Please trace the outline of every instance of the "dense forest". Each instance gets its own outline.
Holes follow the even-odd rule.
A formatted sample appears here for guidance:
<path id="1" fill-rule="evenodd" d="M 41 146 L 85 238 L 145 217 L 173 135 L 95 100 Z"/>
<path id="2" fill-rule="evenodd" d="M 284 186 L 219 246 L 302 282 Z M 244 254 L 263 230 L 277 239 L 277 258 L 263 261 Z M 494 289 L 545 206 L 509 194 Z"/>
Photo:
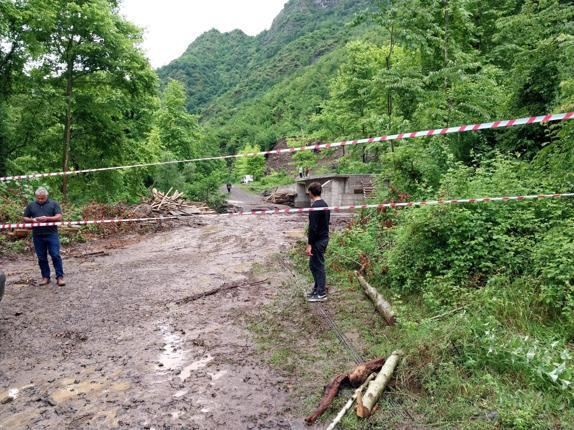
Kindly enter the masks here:
<path id="1" fill-rule="evenodd" d="M 291 144 L 325 142 L 534 115 L 574 111 L 574 3 L 562 0 L 391 0 L 378 2 L 345 0 L 290 0 L 269 30 L 253 38 L 238 30 L 224 35 L 213 29 L 196 40 L 182 57 L 154 72 L 140 49 L 142 32 L 119 15 L 117 0 L 0 0 L 0 175 L 78 169 L 268 149 L 284 138 Z M 371 282 L 400 307 L 401 330 L 388 338 L 407 351 L 410 369 L 402 382 L 416 380 L 420 391 L 412 409 L 449 429 L 464 421 L 470 428 L 574 428 L 574 201 L 562 200 L 365 212 L 333 240 L 329 267 L 343 273 L 363 267 Z M 355 147 L 326 167 L 339 173 L 371 172 L 378 177 L 374 202 L 412 199 L 457 198 L 574 191 L 574 122 L 563 122 Z M 216 201 L 218 187 L 236 173 L 228 163 L 204 162 L 195 164 L 41 181 L 57 194 L 79 203 L 95 200 L 106 202 L 129 201 L 148 186 L 183 189 L 191 199 Z M 264 162 L 239 162 L 236 171 L 255 169 L 265 175 Z M 379 335 L 370 333 L 373 354 L 388 351 Z M 333 155 L 326 151 L 299 158 L 300 165 Z M 267 172 L 279 182 L 289 181 L 289 172 Z M 494 410 L 492 421 L 470 419 Z M 426 317 L 447 314 L 433 322 Z M 324 166 L 312 173 L 327 173 Z"/>
<path id="2" fill-rule="evenodd" d="M 174 81 L 160 91 L 158 77 L 141 50 L 142 31 L 119 15 L 119 2 L 104 0 L 74 1 L 37 0 L 23 1 L 2 0 L 0 8 L 0 176 L 28 172 L 62 171 L 172 159 L 192 158 L 215 153 L 218 149 L 210 145 L 196 117 L 186 111 L 187 97 L 182 85 Z M 169 180 L 176 186 L 186 181 L 186 191 L 192 198 L 205 199 L 206 189 L 215 190 L 221 181 L 219 167 L 211 162 L 174 169 L 123 172 L 45 181 L 46 185 L 57 194 L 78 203 L 96 200 L 107 202 L 137 199 L 136 194 L 151 184 L 162 186 Z"/>

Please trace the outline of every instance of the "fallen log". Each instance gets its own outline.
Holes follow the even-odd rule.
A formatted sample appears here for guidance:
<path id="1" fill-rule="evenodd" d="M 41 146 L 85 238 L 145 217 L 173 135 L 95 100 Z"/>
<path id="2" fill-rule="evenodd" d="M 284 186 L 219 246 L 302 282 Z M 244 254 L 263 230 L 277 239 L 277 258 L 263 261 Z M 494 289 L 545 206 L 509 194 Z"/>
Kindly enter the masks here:
<path id="1" fill-rule="evenodd" d="M 354 393 L 335 418 L 327 428 L 326 430 L 334 430 L 339 422 L 340 422 L 345 415 L 351 408 L 356 399 L 360 397 L 362 393 L 365 388 L 375 377 L 375 373 L 372 373 L 367 379 Z"/>
<path id="2" fill-rule="evenodd" d="M 341 388 L 349 386 L 354 388 L 358 387 L 366 381 L 371 374 L 378 371 L 382 367 L 385 362 L 385 358 L 379 358 L 360 365 L 352 371 L 348 373 L 338 375 L 329 383 L 325 389 L 325 393 L 319 404 L 318 408 L 308 417 L 304 420 L 308 425 L 312 425 L 331 405 Z"/>
<path id="3" fill-rule="evenodd" d="M 160 203 L 159 204 L 155 209 L 159 211 L 166 200 L 168 198 L 169 194 L 173 189 L 173 187 L 168 190 L 168 191 L 161 199 Z M 154 195 L 156 195 L 155 191 L 154 193 Z M 155 189 L 153 190 L 154 192 L 155 190 Z"/>
<path id="4" fill-rule="evenodd" d="M 221 286 L 208 291 L 192 295 L 184 298 L 176 302 L 177 305 L 181 305 L 190 303 L 206 297 L 214 295 L 223 292 L 247 286 L 251 286 L 260 285 L 268 282 L 268 278 L 264 280 L 250 283 L 232 284 L 225 284 Z"/>
<path id="5" fill-rule="evenodd" d="M 378 292 L 378 291 L 369 284 L 359 272 L 355 271 L 355 274 L 360 284 L 363 288 L 366 294 L 371 300 L 374 304 L 377 311 L 385 318 L 386 322 L 390 325 L 395 325 L 396 321 L 396 317 L 391 307 L 390 303 L 385 300 Z"/>
<path id="6" fill-rule="evenodd" d="M 374 412 L 374 407 L 378 401 L 391 378 L 400 358 L 403 354 L 402 351 L 394 351 L 386 361 L 376 378 L 370 383 L 364 396 L 358 396 L 360 397 L 357 401 L 356 414 L 361 418 L 367 418 Z"/>
<path id="7" fill-rule="evenodd" d="M 83 258 L 99 256 L 109 256 L 109 253 L 104 251 L 94 251 L 96 252 L 91 252 L 75 255 L 71 256 L 74 258 Z"/>

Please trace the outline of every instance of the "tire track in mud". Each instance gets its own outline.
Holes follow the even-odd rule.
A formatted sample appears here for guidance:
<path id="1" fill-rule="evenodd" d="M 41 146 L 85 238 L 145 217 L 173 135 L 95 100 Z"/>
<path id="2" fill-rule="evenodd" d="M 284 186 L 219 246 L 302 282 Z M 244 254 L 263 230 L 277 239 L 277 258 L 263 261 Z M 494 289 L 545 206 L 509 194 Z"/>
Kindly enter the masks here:
<path id="1" fill-rule="evenodd" d="M 210 217 L 202 228 L 182 227 L 152 236 L 88 261 L 65 259 L 68 286 L 62 289 L 29 286 L 9 287 L 0 309 L 0 399 L 7 403 L 0 405 L 0 429 L 51 428 L 101 428 L 280 429 L 303 428 L 301 420 L 290 416 L 288 382 L 261 362 L 243 324 L 244 316 L 253 314 L 262 305 L 270 301 L 287 276 L 283 273 L 253 271 L 258 264 L 264 264 L 271 256 L 287 249 L 302 234 L 305 218 L 260 217 L 247 219 Z M 270 280 L 265 284 L 247 286 L 182 305 L 175 304 L 179 299 L 229 283 L 249 283 L 257 278 Z M 36 262 L 29 255 L 17 263 L 4 263 L 7 273 L 20 271 L 36 276 Z"/>

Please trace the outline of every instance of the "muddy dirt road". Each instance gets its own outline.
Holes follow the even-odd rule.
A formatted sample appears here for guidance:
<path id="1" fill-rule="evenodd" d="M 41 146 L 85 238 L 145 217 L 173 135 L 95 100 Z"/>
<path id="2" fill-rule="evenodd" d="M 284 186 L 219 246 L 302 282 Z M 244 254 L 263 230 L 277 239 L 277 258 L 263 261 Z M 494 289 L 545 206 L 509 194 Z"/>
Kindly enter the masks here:
<path id="1" fill-rule="evenodd" d="M 31 255 L 14 262 L 0 262 L 9 277 L 6 296 L 0 307 L 0 429 L 101 429 L 114 428 L 145 429 L 279 429 L 302 428 L 302 418 L 290 415 L 289 392 L 290 381 L 276 374 L 259 359 L 246 327 L 245 316 L 256 314 L 261 305 L 270 301 L 288 275 L 264 268 L 267 259 L 287 249 L 303 232 L 305 217 L 292 217 L 206 217 L 201 219 L 203 226 L 185 227 L 141 237 L 103 254 L 80 258 L 64 257 L 68 285 L 63 288 L 34 286 L 22 281 L 38 275 L 35 261 Z M 187 303 L 188 296 L 238 282 L 242 287 Z M 86 253 L 102 250 L 106 242 L 95 242 L 73 252 Z"/>

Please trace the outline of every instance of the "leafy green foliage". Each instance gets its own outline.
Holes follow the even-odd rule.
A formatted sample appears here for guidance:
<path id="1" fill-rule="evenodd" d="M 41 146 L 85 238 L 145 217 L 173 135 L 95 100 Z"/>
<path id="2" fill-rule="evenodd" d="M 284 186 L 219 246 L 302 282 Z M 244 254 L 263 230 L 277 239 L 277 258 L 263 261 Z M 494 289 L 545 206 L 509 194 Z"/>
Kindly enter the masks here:
<path id="1" fill-rule="evenodd" d="M 574 265 L 572 264 L 574 257 L 574 219 L 568 217 L 566 221 L 551 229 L 543 235 L 540 242 L 534 250 L 533 261 L 533 273 L 539 276 L 540 289 L 539 296 L 541 301 L 562 314 L 570 323 L 574 323 Z"/>
<path id="2" fill-rule="evenodd" d="M 259 180 L 249 184 L 249 189 L 258 193 L 270 192 L 279 187 L 284 185 L 288 185 L 293 184 L 293 177 L 282 171 L 278 172 L 272 172 L 271 174 L 263 176 Z"/>
<path id="3" fill-rule="evenodd" d="M 157 77 L 137 45 L 141 39 L 141 31 L 119 15 L 117 2 L 104 0 L 88 1 L 31 0 L 24 2 L 1 2 L 19 12 L 8 17 L 9 25 L 1 26 L 2 49 L 7 48 L 7 58 L 13 58 L 17 52 L 19 60 L 9 61 L 10 85 L 4 86 L 0 109 L 3 134 L 1 175 L 8 169 L 38 171 L 66 170 L 150 161 L 144 143 L 156 102 Z M 65 193 L 69 181 L 72 199 L 94 198 L 110 200 L 132 196 L 142 188 L 142 175 L 112 173 L 90 178 L 59 179 Z"/>
<path id="4" fill-rule="evenodd" d="M 247 145 L 240 153 L 248 156 L 240 157 L 236 160 L 235 167 L 237 174 L 241 177 L 248 175 L 252 176 L 256 180 L 262 179 L 265 171 L 265 158 L 259 155 L 255 156 L 250 154 L 256 154 L 260 152 L 260 148 L 255 145 Z"/>
<path id="5" fill-rule="evenodd" d="M 171 80 L 165 88 L 160 109 L 156 113 L 153 127 L 148 139 L 148 149 L 161 152 L 162 161 L 185 160 L 209 157 L 217 154 L 217 147 L 209 140 L 200 126 L 196 117 L 186 110 L 187 98 L 183 85 L 177 81 Z M 222 204 L 219 187 L 223 180 L 224 164 L 217 160 L 211 160 L 186 164 L 170 164 L 158 167 L 152 175 L 155 185 L 165 191 L 171 188 L 185 191 L 187 196 L 194 200 L 203 201 L 210 204 L 218 209 Z"/>

